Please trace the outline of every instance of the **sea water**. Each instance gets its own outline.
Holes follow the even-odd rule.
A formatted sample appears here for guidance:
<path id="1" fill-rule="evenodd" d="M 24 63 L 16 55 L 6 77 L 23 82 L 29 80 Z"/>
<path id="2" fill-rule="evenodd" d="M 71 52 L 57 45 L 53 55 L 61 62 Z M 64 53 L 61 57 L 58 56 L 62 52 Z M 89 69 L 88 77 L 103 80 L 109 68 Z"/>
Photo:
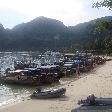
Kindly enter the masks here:
<path id="1" fill-rule="evenodd" d="M 34 87 L 19 86 L 15 85 L 11 85 L 3 84 L 0 81 L 0 106 L 1 106 L 11 103 L 15 102 L 22 99 L 22 98 L 27 96 L 33 92 L 34 91 Z M 2 76 L 3 74 L 7 68 L 9 68 L 13 70 L 14 68 L 14 61 L 23 60 L 31 60 L 32 58 L 30 53 L 26 52 L 1 52 L 0 55 L 0 71 Z"/>
<path id="2" fill-rule="evenodd" d="M 13 103 L 22 99 L 30 95 L 31 93 L 32 95 L 32 92 L 36 89 L 33 87 L 28 87 L 13 85 L 6 85 L 0 84 L 0 106 L 2 106 L 8 104 Z"/>
<path id="3" fill-rule="evenodd" d="M 41 58 L 40 59 L 39 54 L 37 51 L 36 53 L 32 52 L 0 52 L 0 68 L 1 76 L 4 73 L 7 68 L 9 68 L 13 70 L 14 68 L 14 61 L 19 61 L 17 60 L 21 61 L 22 60 L 26 61 L 26 60 L 28 61 L 37 63 L 39 65 L 44 62 L 45 63 L 53 63 L 55 61 L 59 61 L 60 56 L 58 54 L 58 58 L 53 52 L 51 53 L 47 52 L 44 54 L 44 58 L 41 54 Z M 2 84 L 0 81 L 0 106 L 15 102 L 22 99 L 24 97 L 28 96 L 33 93 L 33 92 L 35 89 L 35 87 L 24 86 L 14 85 Z"/>

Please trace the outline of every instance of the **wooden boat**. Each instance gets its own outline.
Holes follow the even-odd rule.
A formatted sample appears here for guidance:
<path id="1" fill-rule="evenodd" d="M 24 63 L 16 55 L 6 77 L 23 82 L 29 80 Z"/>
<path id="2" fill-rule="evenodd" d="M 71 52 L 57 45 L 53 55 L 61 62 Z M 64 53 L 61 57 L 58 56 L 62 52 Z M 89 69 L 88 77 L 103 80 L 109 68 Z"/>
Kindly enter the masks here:
<path id="1" fill-rule="evenodd" d="M 1 76 L 0 78 L 0 82 L 5 83 L 12 84 L 31 85 L 37 86 L 39 85 L 50 84 L 54 82 L 58 82 L 59 80 L 62 76 L 60 69 L 57 68 L 57 66 L 43 66 L 40 68 L 29 68 L 21 70 L 7 71 L 6 75 L 5 76 Z"/>
<path id="2" fill-rule="evenodd" d="M 103 97 L 99 98 L 95 97 L 94 94 L 92 94 L 88 96 L 86 100 L 81 100 L 77 103 L 83 105 L 84 106 L 85 105 L 89 105 L 92 106 L 90 105 L 94 106 L 93 105 L 97 106 L 104 105 L 112 105 L 112 98 L 101 98 Z"/>
<path id="3" fill-rule="evenodd" d="M 81 106 L 75 109 L 71 110 L 71 112 L 112 112 L 112 98 L 99 98 L 95 97 L 92 93 L 92 95 L 89 95 L 86 100 L 81 100 L 77 103 L 80 104 L 81 104 Z"/>
<path id="4" fill-rule="evenodd" d="M 53 98 L 57 98 L 62 96 L 65 95 L 66 89 L 64 88 L 58 88 L 60 89 L 55 89 L 42 91 L 36 91 L 29 97 L 34 98 L 40 99 Z"/>
<path id="5" fill-rule="evenodd" d="M 87 106 L 81 106 L 77 108 L 71 110 L 71 112 L 112 112 L 112 105 L 108 105 L 104 106 L 105 105 L 99 106 L 91 106 L 85 105 Z"/>

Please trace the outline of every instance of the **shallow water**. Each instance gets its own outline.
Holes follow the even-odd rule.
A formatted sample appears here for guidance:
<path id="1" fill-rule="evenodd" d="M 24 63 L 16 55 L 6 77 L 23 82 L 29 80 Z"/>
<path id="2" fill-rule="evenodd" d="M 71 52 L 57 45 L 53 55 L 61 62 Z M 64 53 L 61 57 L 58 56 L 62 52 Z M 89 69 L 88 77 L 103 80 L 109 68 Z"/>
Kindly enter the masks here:
<path id="1" fill-rule="evenodd" d="M 60 56 L 58 54 L 58 58 L 55 54 L 56 53 L 52 53 L 52 57 L 50 54 L 49 56 L 49 52 L 46 52 L 44 55 L 44 59 L 42 56 L 41 58 L 37 56 L 39 55 L 38 52 L 33 53 L 35 52 L 0 52 L 0 71 L 2 75 L 8 67 L 9 68 L 14 69 L 14 61 L 19 61 L 17 60 L 21 61 L 21 60 L 34 62 L 40 64 L 44 62 L 51 63 L 54 61 L 59 61 Z M 12 102 L 16 101 L 31 94 L 35 89 L 35 87 L 23 86 L 12 85 L 8 85 L 0 83 L 0 106 L 5 105 Z M 54 84 L 53 86 L 55 86 Z M 49 87 L 51 87 L 50 85 Z"/>
<path id="2" fill-rule="evenodd" d="M 27 96 L 31 94 L 35 89 L 35 87 L 20 86 L 14 85 L 6 85 L 0 84 L 0 106 L 13 102 L 21 99 L 22 98 Z"/>

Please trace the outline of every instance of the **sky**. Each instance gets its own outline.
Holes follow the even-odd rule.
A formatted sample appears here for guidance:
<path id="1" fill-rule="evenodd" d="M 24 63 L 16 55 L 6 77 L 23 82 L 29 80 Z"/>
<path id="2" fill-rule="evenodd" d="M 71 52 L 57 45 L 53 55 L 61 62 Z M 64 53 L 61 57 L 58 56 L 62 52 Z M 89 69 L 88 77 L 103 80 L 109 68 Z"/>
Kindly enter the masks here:
<path id="1" fill-rule="evenodd" d="M 59 20 L 63 22 L 66 26 L 72 26 L 76 25 L 80 23 L 87 22 L 94 19 L 106 16 L 110 16 L 112 15 L 112 11 L 107 10 L 109 9 L 103 8 L 98 9 L 92 8 L 92 4 L 97 1 L 100 1 L 98 0 L 0 0 L 0 23 L 6 28 L 13 28 L 15 25 L 28 22 L 40 16 L 42 16 Z"/>

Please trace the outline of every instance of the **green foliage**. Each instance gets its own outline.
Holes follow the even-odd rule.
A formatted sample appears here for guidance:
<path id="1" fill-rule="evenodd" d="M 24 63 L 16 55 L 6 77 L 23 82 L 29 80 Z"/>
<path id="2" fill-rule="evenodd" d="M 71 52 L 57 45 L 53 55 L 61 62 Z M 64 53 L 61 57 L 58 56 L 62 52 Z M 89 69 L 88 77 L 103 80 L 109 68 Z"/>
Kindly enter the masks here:
<path id="1" fill-rule="evenodd" d="M 106 21 L 99 20 L 97 21 L 96 22 L 95 32 L 99 32 L 99 33 L 103 32 L 107 30 L 109 26 L 109 23 Z"/>
<path id="2" fill-rule="evenodd" d="M 112 8 L 112 0 L 104 0 L 93 4 L 93 8 L 97 8 L 104 7 L 108 8 L 110 11 Z"/>
<path id="3" fill-rule="evenodd" d="M 111 21 L 99 19 L 95 21 L 95 26 L 96 24 L 95 29 L 95 34 L 97 32 L 102 33 L 100 32 L 105 32 L 107 30 L 111 30 L 112 28 L 112 19 Z"/>
<path id="4" fill-rule="evenodd" d="M 4 29 L 1 24 L 0 31 L 0 51 L 10 50 L 11 51 L 20 51 L 24 50 L 28 51 L 33 50 L 31 51 L 40 50 L 40 51 L 47 50 L 52 50 L 64 52 L 73 52 L 76 50 L 74 49 L 83 50 L 97 50 L 101 51 L 103 50 L 107 53 L 108 53 L 112 52 L 112 36 L 111 38 L 112 32 L 112 27 L 111 23 L 112 17 L 107 17 L 103 18 L 80 24 L 76 26 L 66 27 L 62 22 L 52 19 L 44 18 L 32 20 L 31 22 L 22 24 L 17 26 L 10 30 L 8 29 Z"/>
<path id="5" fill-rule="evenodd" d="M 94 44 L 95 49 L 100 49 L 100 48 L 106 52 L 104 53 L 108 53 L 108 54 L 112 53 L 112 32 L 111 34 L 112 30 L 112 20 L 107 21 L 103 20 L 104 21 L 101 20 L 100 20 L 96 21 L 95 33 L 96 32 L 102 33 L 106 32 L 104 38 L 100 37 L 98 37 Z M 93 6 L 91 7 L 96 8 L 105 7 L 109 9 L 110 10 L 112 10 L 112 0 L 104 0 L 93 4 Z"/>

